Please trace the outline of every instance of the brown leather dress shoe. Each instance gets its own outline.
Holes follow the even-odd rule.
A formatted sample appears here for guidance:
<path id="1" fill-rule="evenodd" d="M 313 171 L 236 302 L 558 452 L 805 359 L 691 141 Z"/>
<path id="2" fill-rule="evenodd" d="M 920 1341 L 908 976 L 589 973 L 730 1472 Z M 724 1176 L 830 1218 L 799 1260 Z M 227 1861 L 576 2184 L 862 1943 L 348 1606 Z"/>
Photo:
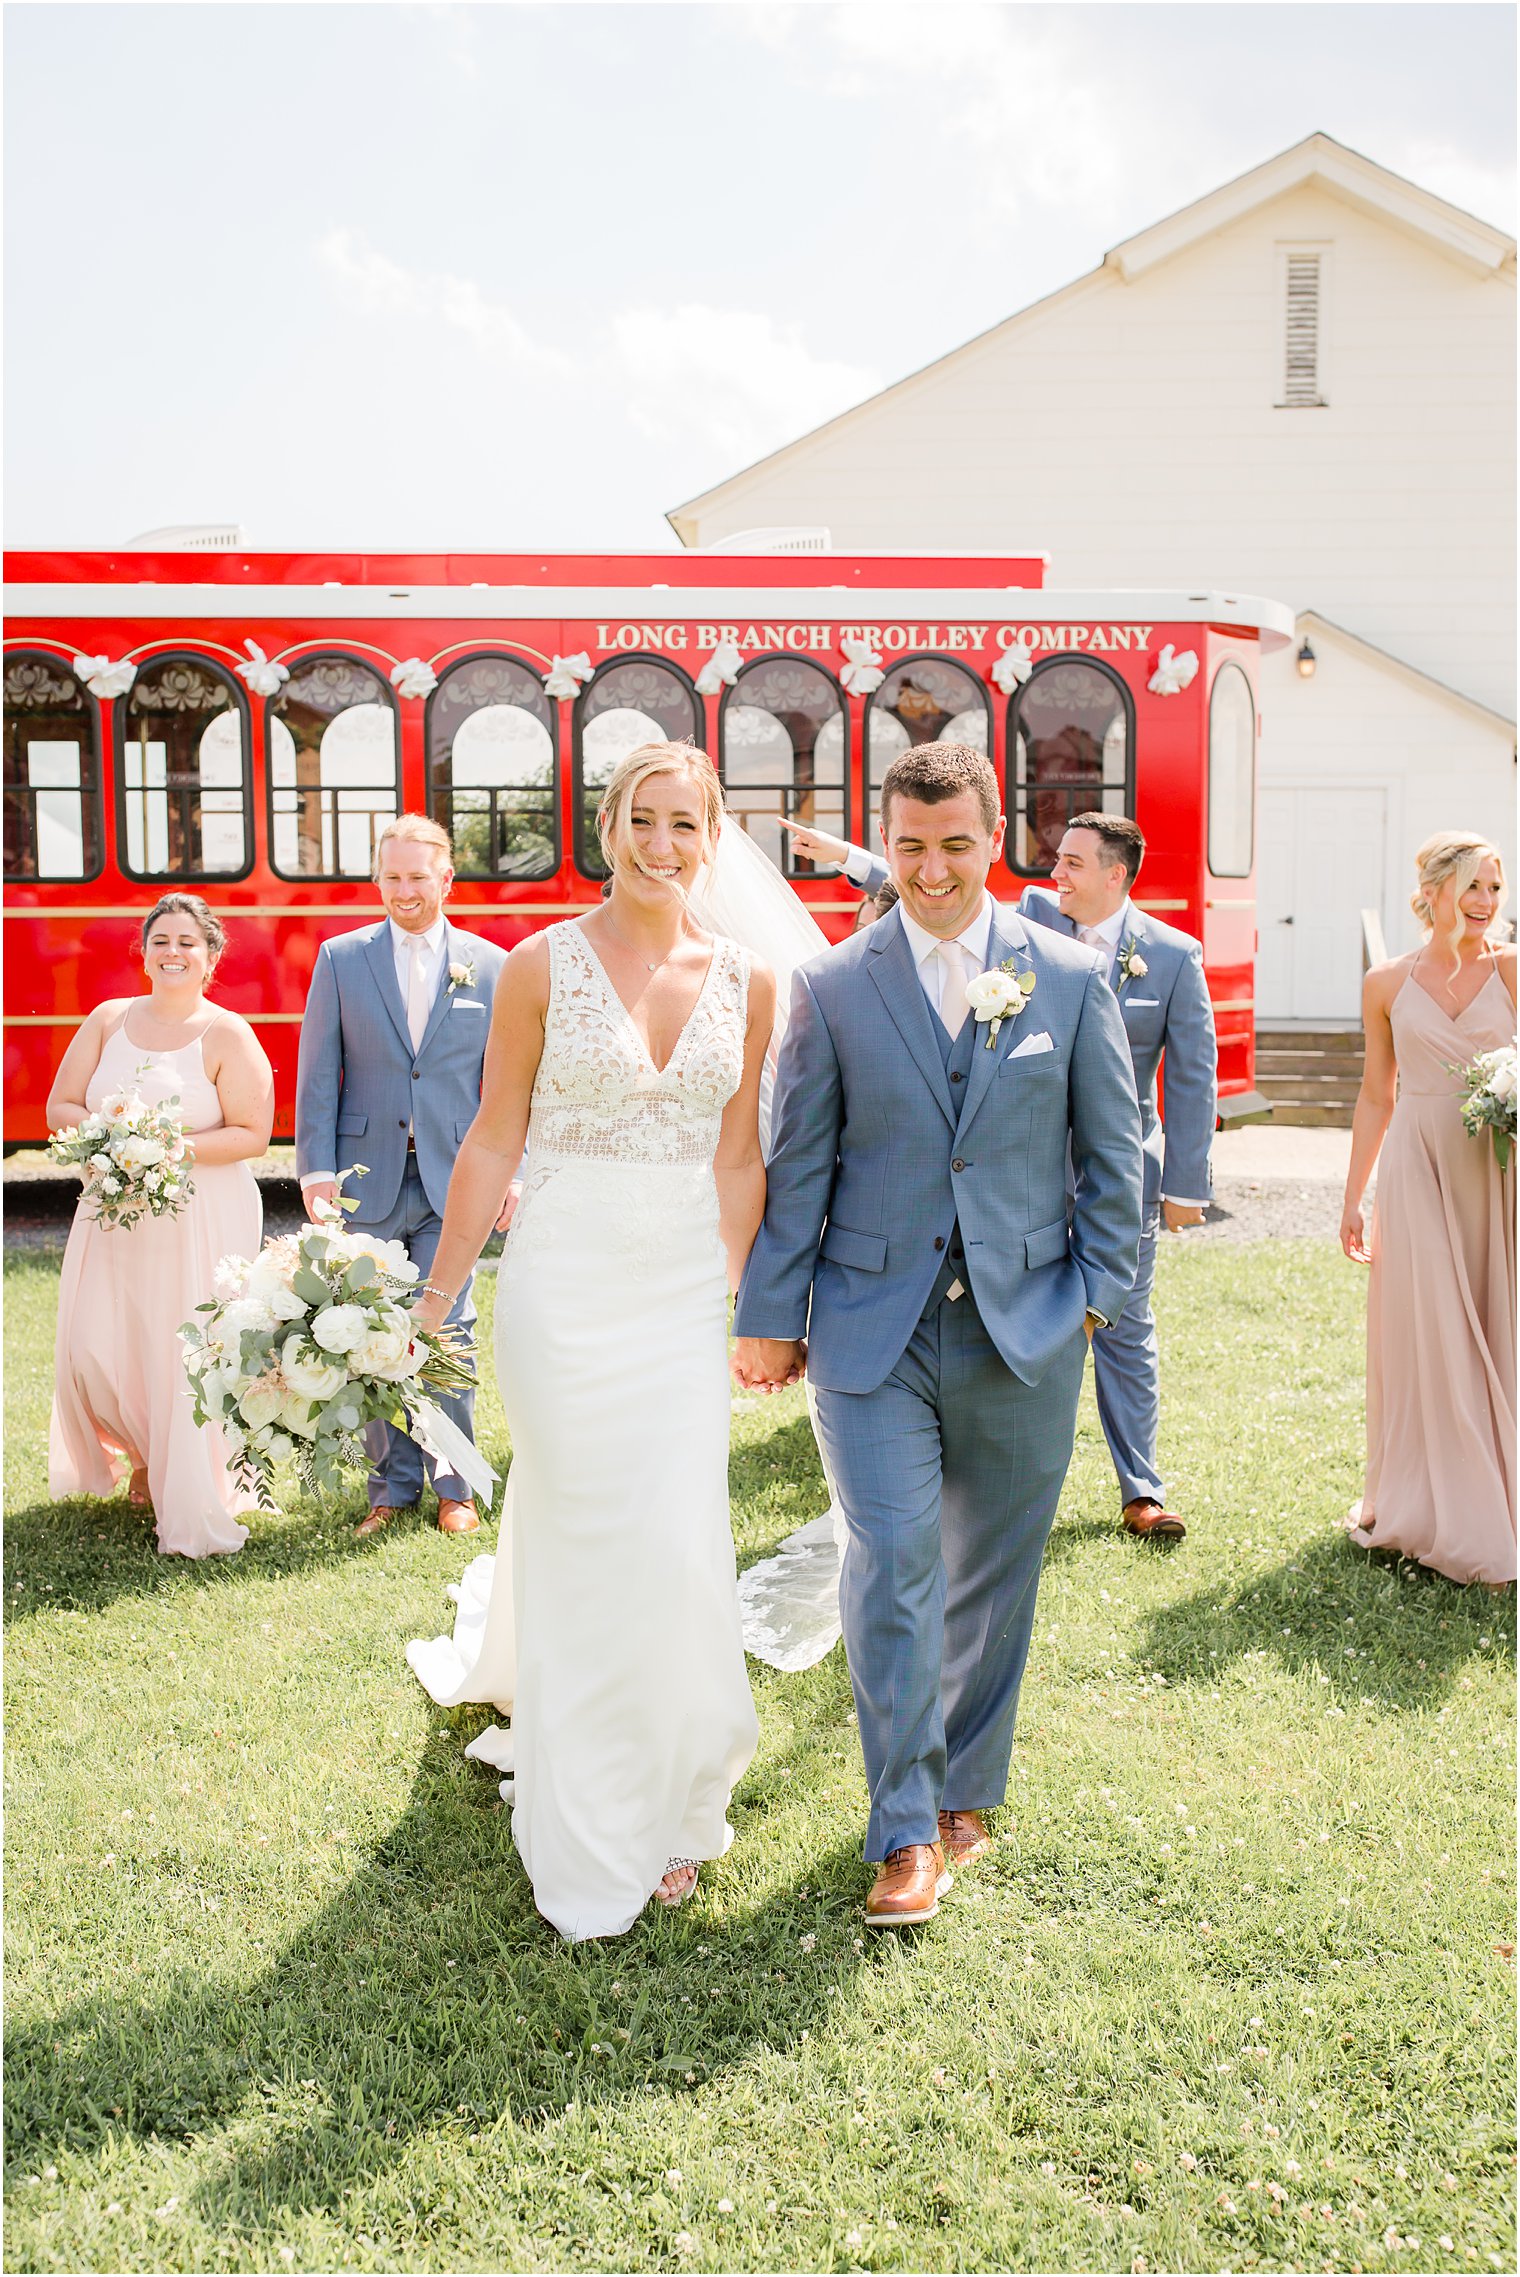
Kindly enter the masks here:
<path id="1" fill-rule="evenodd" d="M 903 1846 L 887 1854 L 865 1905 L 866 1926 L 888 1927 L 913 1925 L 933 1918 L 938 1909 L 938 1901 L 952 1886 L 953 1876 L 947 1869 L 940 1843 Z"/>
<path id="2" fill-rule="evenodd" d="M 392 1509 L 388 1506 L 371 1506 L 365 1519 L 356 1526 L 355 1531 L 356 1537 L 368 1536 L 380 1530 L 389 1524 L 393 1515 Z"/>
<path id="3" fill-rule="evenodd" d="M 1123 1513 L 1124 1528 L 1138 1538 L 1167 1541 L 1177 1540 L 1185 1536 L 1186 1528 L 1180 1517 L 1147 1498 L 1125 1505 Z"/>
<path id="4" fill-rule="evenodd" d="M 941 1846 L 948 1864 L 958 1869 L 967 1865 L 991 1850 L 992 1840 L 980 1812 L 972 1810 L 956 1811 L 941 1810 L 938 1819 Z"/>
<path id="5" fill-rule="evenodd" d="M 437 1524 L 440 1531 L 451 1534 L 467 1535 L 480 1531 L 480 1522 L 472 1501 L 439 1499 Z"/>

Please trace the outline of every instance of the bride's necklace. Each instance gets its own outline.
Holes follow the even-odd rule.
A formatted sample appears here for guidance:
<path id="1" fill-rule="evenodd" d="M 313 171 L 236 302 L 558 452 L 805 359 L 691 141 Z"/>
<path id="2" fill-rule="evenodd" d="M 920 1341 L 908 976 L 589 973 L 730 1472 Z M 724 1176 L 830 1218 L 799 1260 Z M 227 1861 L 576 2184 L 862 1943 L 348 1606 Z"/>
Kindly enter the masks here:
<path id="1" fill-rule="evenodd" d="M 641 951 L 633 946 L 622 933 L 608 906 L 604 908 L 603 913 L 609 926 L 625 949 L 652 975 L 668 962 L 680 946 L 684 935 L 684 927 L 669 951 L 662 957 L 652 962 L 644 958 Z"/>

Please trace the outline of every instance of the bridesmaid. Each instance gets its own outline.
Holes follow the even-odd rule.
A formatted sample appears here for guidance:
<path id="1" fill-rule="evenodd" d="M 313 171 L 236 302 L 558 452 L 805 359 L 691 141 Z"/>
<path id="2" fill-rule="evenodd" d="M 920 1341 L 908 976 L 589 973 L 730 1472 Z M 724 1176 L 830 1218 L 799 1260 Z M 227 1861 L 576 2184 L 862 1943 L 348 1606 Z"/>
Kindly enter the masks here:
<path id="1" fill-rule="evenodd" d="M 82 1202 L 73 1219 L 61 1275 L 49 1457 L 50 1491 L 57 1497 L 107 1494 L 128 1470 L 130 1500 L 155 1512 L 159 1550 L 196 1558 L 239 1550 L 248 1535 L 235 1513 L 254 1506 L 228 1476 L 226 1443 L 217 1425 L 196 1428 L 176 1332 L 211 1295 L 217 1262 L 228 1254 L 257 1255 L 263 1211 L 250 1163 L 268 1149 L 273 1117 L 273 1071 L 253 1031 L 240 1016 L 209 1005 L 205 994 L 226 941 L 222 926 L 202 898 L 173 892 L 163 897 L 141 927 L 148 996 L 106 1000 L 87 1016 L 64 1056 L 45 1110 L 51 1130 L 76 1124 L 114 1092 L 135 1090 L 152 1104 L 177 1095 L 189 1142 L 194 1195 L 176 1217 L 142 1218 L 129 1231 L 101 1226 Z"/>
<path id="2" fill-rule="evenodd" d="M 1373 969 L 1364 986 L 1365 1069 L 1355 1116 L 1341 1231 L 1346 1256 L 1370 1265 L 1367 1362 L 1368 1460 L 1363 1498 L 1347 1520 L 1356 1545 L 1408 1555 L 1458 1582 L 1510 1583 L 1516 1576 L 1515 1452 L 1516 1274 L 1514 1171 L 1500 1172 L 1490 1135 L 1470 1136 L 1459 1118 L 1464 1085 L 1453 1069 L 1516 1039 L 1516 949 L 1491 937 L 1506 888 L 1500 856 L 1484 839 L 1446 831 L 1421 845 L 1412 907 L 1427 936 L 1419 950 Z M 1382 1153 L 1369 1251 L 1362 1199 L 1381 1145 Z"/>

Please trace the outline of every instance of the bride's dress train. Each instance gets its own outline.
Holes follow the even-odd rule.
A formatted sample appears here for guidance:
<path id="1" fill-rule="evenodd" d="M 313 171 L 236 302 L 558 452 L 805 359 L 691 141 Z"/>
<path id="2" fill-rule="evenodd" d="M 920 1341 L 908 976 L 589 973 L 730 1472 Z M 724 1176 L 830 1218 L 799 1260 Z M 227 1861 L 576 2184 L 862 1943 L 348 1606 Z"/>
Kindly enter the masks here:
<path id="1" fill-rule="evenodd" d="M 477 1558 L 461 1583 L 455 1637 L 409 1647 L 412 1666 L 432 1696 L 449 1705 L 481 1700 L 512 1708 L 511 1735 L 481 1736 L 470 1752 L 514 1772 L 512 1829 L 540 1910 L 567 1938 L 618 1935 L 632 1925 L 673 1858 L 710 1859 L 728 1848 L 727 1798 L 757 1746 L 758 1727 L 745 1673 L 727 1492 L 729 1420 L 725 1272 L 712 1167 L 723 1109 L 742 1077 L 749 966 L 744 950 L 720 938 L 700 995 L 666 1068 L 657 1070 L 577 922 L 550 927 L 551 994 L 529 1128 L 528 1175 L 497 1274 L 496 1361 L 513 1447 L 506 1554 L 491 1575 Z"/>

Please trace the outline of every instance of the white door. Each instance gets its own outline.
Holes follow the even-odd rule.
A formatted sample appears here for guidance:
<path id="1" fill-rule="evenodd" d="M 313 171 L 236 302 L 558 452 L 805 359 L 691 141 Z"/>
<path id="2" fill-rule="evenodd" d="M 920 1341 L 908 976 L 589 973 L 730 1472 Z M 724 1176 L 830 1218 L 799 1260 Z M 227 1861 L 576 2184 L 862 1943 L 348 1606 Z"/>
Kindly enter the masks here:
<path id="1" fill-rule="evenodd" d="M 1362 971 L 1361 910 L 1382 908 L 1385 852 L 1386 793 L 1379 787 L 1261 786 L 1257 878 L 1259 939 L 1256 988 L 1257 1025 L 1284 1020 L 1355 1024 L 1359 1018 Z"/>

